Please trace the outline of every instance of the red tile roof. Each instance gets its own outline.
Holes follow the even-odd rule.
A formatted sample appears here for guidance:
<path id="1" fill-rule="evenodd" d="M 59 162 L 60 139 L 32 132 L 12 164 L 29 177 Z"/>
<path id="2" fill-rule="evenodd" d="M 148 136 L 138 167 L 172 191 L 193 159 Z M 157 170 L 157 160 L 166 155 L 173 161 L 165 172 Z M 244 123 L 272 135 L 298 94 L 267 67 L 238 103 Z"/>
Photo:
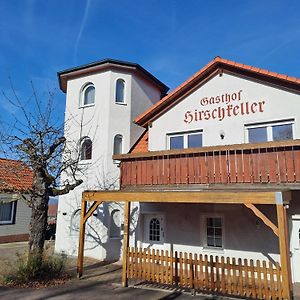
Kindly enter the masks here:
<path id="1" fill-rule="evenodd" d="M 266 70 L 243 64 L 228 60 L 217 56 L 214 60 L 210 62 L 204 67 L 175 89 L 169 94 L 163 98 L 149 109 L 135 119 L 135 121 L 138 125 L 146 127 L 150 122 L 158 117 L 162 113 L 176 104 L 178 99 L 186 93 L 193 87 L 217 70 L 225 69 L 238 74 L 242 74 L 251 77 L 257 78 L 263 81 L 268 82 L 275 83 L 276 85 L 293 88 L 293 89 L 300 90 L 300 79 L 286 75 L 280 74 Z"/>
<path id="2" fill-rule="evenodd" d="M 26 192 L 31 188 L 33 179 L 33 173 L 28 166 L 23 163 L 19 161 L 1 158 L 0 159 L 0 192 Z"/>
<path id="3" fill-rule="evenodd" d="M 146 130 L 137 141 L 133 146 L 130 151 L 130 153 L 143 153 L 148 151 L 148 130 Z"/>

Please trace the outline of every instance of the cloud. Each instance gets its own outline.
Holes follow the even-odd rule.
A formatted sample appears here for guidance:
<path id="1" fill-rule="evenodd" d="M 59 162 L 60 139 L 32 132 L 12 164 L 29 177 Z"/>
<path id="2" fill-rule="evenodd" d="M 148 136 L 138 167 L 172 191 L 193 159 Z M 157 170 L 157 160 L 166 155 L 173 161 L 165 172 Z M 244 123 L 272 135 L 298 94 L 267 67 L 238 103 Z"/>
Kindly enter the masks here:
<path id="1" fill-rule="evenodd" d="M 89 12 L 90 4 L 91 0 L 87 0 L 86 3 L 86 4 L 83 17 L 79 31 L 79 32 L 76 39 L 74 52 L 74 56 L 73 58 L 75 64 L 76 62 L 76 61 L 78 50 L 79 45 L 81 40 L 82 34 L 86 24 L 87 19 Z"/>

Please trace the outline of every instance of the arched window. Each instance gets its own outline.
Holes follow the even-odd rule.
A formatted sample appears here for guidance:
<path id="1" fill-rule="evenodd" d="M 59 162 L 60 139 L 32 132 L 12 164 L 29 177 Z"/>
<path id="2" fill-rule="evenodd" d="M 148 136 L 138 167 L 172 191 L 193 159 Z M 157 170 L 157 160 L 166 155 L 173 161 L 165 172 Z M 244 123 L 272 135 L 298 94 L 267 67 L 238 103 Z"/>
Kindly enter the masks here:
<path id="1" fill-rule="evenodd" d="M 92 142 L 90 138 L 87 137 L 83 139 L 81 143 L 80 154 L 80 160 L 88 160 L 92 159 Z"/>
<path id="2" fill-rule="evenodd" d="M 80 214 L 81 210 L 79 209 L 78 209 L 74 211 L 71 218 L 71 227 L 70 225 L 71 232 L 79 232 L 80 226 Z"/>
<path id="3" fill-rule="evenodd" d="M 160 222 L 157 218 L 153 218 L 150 220 L 149 227 L 149 241 L 160 241 L 160 231 L 161 227 Z"/>
<path id="4" fill-rule="evenodd" d="M 116 82 L 116 95 L 115 102 L 118 103 L 124 103 L 125 101 L 125 81 L 122 79 L 118 79 Z"/>
<path id="5" fill-rule="evenodd" d="M 123 136 L 119 134 L 114 137 L 113 153 L 114 155 L 118 154 L 122 154 L 123 150 Z"/>
<path id="6" fill-rule="evenodd" d="M 110 238 L 120 238 L 121 234 L 121 214 L 119 209 L 115 209 L 111 212 L 110 221 L 110 227 L 109 234 Z"/>
<path id="7" fill-rule="evenodd" d="M 85 105 L 89 105 L 94 104 L 95 100 L 95 87 L 91 84 L 89 84 L 85 86 L 82 92 L 83 94 L 83 103 L 82 103 L 85 107 Z"/>

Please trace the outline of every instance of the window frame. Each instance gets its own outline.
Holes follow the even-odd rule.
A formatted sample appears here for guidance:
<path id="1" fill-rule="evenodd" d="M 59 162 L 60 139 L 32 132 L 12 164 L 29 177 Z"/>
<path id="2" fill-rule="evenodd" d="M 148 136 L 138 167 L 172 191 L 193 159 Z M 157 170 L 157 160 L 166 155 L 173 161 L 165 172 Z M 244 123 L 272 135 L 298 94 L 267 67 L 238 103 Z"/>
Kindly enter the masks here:
<path id="1" fill-rule="evenodd" d="M 112 155 L 116 155 L 123 154 L 124 150 L 124 136 L 121 134 L 115 134 L 113 140 L 113 144 Z M 120 153 L 115 153 L 115 141 L 116 137 L 119 137 L 117 136 L 121 137 L 121 148 Z M 113 160 L 113 163 L 117 164 L 121 161 L 117 160 Z"/>
<path id="2" fill-rule="evenodd" d="M 93 143 L 91 139 L 87 136 L 86 136 L 82 138 L 81 138 L 80 142 L 79 151 L 79 162 L 90 162 L 92 160 L 93 156 Z M 86 141 L 90 141 L 91 143 L 91 158 L 86 159 L 86 154 L 84 159 L 83 157 L 82 159 L 82 154 L 83 146 Z"/>
<path id="3" fill-rule="evenodd" d="M 117 78 L 115 82 L 115 104 L 120 105 L 127 105 L 126 100 L 126 81 L 122 78 Z M 117 94 L 118 82 L 122 82 L 123 84 L 123 101 L 121 102 L 117 100 Z"/>
<path id="4" fill-rule="evenodd" d="M 161 212 L 157 212 L 153 211 L 155 212 L 143 212 L 142 215 L 142 222 L 143 226 L 141 226 L 141 227 L 143 231 L 142 233 L 143 239 L 142 244 L 147 244 L 164 245 L 166 240 L 166 217 L 165 213 Z M 160 241 L 156 241 L 150 240 L 150 222 L 154 217 L 160 221 Z"/>
<path id="5" fill-rule="evenodd" d="M 91 82 L 87 82 L 89 83 L 84 84 L 81 89 L 80 94 L 80 103 L 79 107 L 81 108 L 90 107 L 95 105 L 96 95 L 96 90 L 95 85 Z M 94 99 L 93 103 L 85 104 L 85 95 L 86 91 L 89 87 L 93 87 L 94 89 Z"/>
<path id="6" fill-rule="evenodd" d="M 203 137 L 204 137 L 203 133 L 203 129 L 199 129 L 199 130 L 185 132 L 169 133 L 167 135 L 167 149 L 170 150 L 180 150 L 181 148 L 176 148 L 178 149 L 173 148 L 171 149 L 170 147 L 171 145 L 170 140 L 171 142 L 171 137 L 183 136 L 183 147 L 182 149 L 188 149 L 188 137 L 192 135 L 197 135 L 201 134 L 202 138 L 202 146 L 199 148 L 204 147 L 203 146 Z M 189 148 L 191 149 L 196 147 L 191 147 Z M 197 147 L 196 148 L 198 148 L 200 147 Z"/>
<path id="7" fill-rule="evenodd" d="M 245 131 L 245 142 L 248 143 L 264 143 L 262 142 L 250 142 L 249 139 L 249 129 L 259 128 L 266 127 L 267 133 L 267 141 L 264 142 L 269 142 L 274 141 L 273 138 L 273 128 L 274 126 L 287 125 L 292 125 L 292 139 L 295 139 L 295 119 L 286 119 L 284 120 L 273 121 L 267 122 L 256 123 L 250 124 L 246 124 L 244 125 Z"/>
<path id="8" fill-rule="evenodd" d="M 13 201 L 9 201 L 5 203 L 2 204 L 12 204 L 11 209 L 11 216 L 10 220 L 1 221 L 0 219 L 0 225 L 11 225 L 15 224 L 16 214 L 17 205 L 17 201 L 15 200 Z"/>
<path id="9" fill-rule="evenodd" d="M 202 217 L 202 222 L 201 222 L 203 238 L 203 249 L 205 249 L 223 252 L 225 248 L 225 219 L 223 214 L 207 213 L 209 214 L 204 214 Z M 222 229 L 222 247 L 210 246 L 208 245 L 207 228 L 207 219 L 210 218 L 219 218 L 221 219 Z"/>

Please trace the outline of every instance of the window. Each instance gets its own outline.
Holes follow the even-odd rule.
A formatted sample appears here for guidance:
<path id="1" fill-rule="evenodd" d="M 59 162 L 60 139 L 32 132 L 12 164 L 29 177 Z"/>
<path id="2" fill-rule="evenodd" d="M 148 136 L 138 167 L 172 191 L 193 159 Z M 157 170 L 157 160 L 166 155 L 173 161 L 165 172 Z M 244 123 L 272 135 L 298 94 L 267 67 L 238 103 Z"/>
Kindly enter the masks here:
<path id="1" fill-rule="evenodd" d="M 149 241 L 160 241 L 160 231 L 161 225 L 160 227 L 160 222 L 157 218 L 153 218 L 150 220 L 149 227 Z"/>
<path id="2" fill-rule="evenodd" d="M 280 122 L 277 122 L 265 124 L 250 125 L 245 128 L 247 129 L 248 141 L 250 143 L 262 142 L 273 141 L 286 140 L 293 139 L 293 127 L 294 121 L 284 121 Z"/>
<path id="3" fill-rule="evenodd" d="M 91 160 L 92 158 L 92 140 L 91 142 L 90 138 L 87 137 L 82 140 L 80 151 L 80 160 Z"/>
<path id="4" fill-rule="evenodd" d="M 80 226 L 80 214 L 81 210 L 80 209 L 76 209 L 78 210 L 75 210 L 71 218 L 71 232 L 79 232 Z"/>
<path id="5" fill-rule="evenodd" d="M 202 131 L 200 132 L 192 132 L 188 133 L 176 134 L 169 135 L 169 149 L 176 149 L 193 148 L 202 147 Z"/>
<path id="6" fill-rule="evenodd" d="M 110 238 L 120 238 L 121 236 L 121 215 L 120 210 L 116 209 L 111 212 L 110 221 L 110 235 L 109 233 Z"/>
<path id="7" fill-rule="evenodd" d="M 206 238 L 207 246 L 210 247 L 223 248 L 223 241 L 222 222 L 222 218 L 220 217 L 207 217 L 206 220 Z"/>
<path id="8" fill-rule="evenodd" d="M 16 205 L 16 201 L 12 201 L 12 202 L 5 203 L 1 203 L 0 206 L 0 224 L 14 224 L 15 220 Z"/>
<path id="9" fill-rule="evenodd" d="M 83 98 L 82 105 L 85 106 L 91 105 L 95 103 L 95 87 L 91 84 L 89 84 L 85 86 L 82 92 L 83 96 Z"/>
<path id="10" fill-rule="evenodd" d="M 146 214 L 142 217 L 144 226 L 144 232 L 143 236 L 144 242 L 149 243 L 163 244 L 164 243 L 165 235 L 164 226 L 165 228 L 165 217 L 163 214 L 157 213 L 153 213 L 149 214 Z"/>
<path id="11" fill-rule="evenodd" d="M 264 142 L 268 140 L 267 137 L 267 127 L 259 127 L 257 128 L 249 128 L 248 131 L 249 137 L 249 141 L 250 143 L 259 142 Z"/>
<path id="12" fill-rule="evenodd" d="M 125 103 L 125 81 L 122 79 L 118 79 L 116 82 L 116 93 L 115 98 L 116 96 L 115 101 L 117 103 Z"/>
<path id="13" fill-rule="evenodd" d="M 113 153 L 114 155 L 118 154 L 122 154 L 123 150 L 123 136 L 119 134 L 114 137 Z"/>

